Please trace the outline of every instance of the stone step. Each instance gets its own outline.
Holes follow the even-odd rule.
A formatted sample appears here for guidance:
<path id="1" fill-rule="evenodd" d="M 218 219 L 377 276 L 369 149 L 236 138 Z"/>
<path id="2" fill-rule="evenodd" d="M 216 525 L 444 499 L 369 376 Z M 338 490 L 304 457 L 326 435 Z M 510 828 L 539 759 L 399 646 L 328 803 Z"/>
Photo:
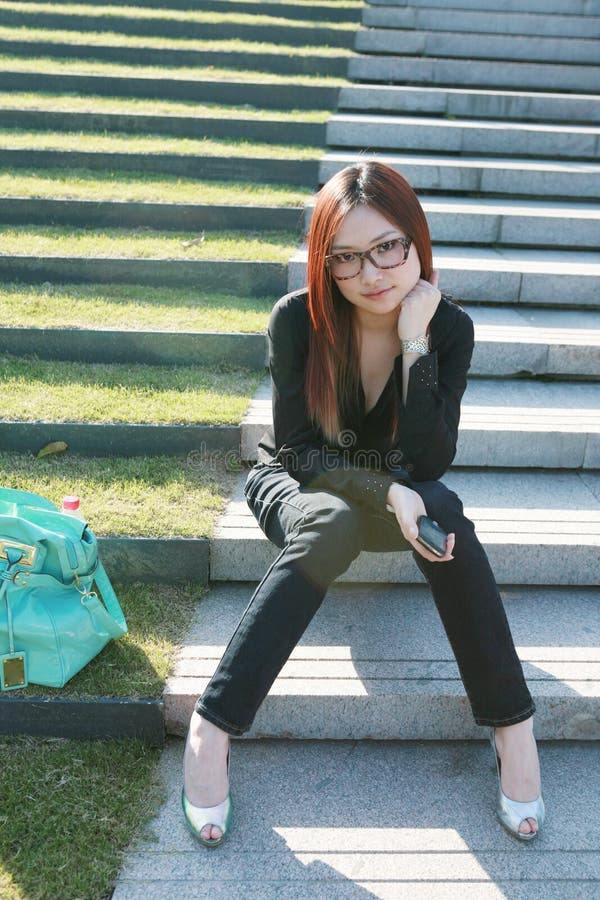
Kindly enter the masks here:
<path id="1" fill-rule="evenodd" d="M 217 853 L 201 853 L 180 812 L 184 741 L 169 740 L 160 759 L 160 778 L 165 787 L 165 803 L 128 851 L 111 900 L 227 900 L 341 900 L 375 898 L 386 900 L 594 900 L 598 892 L 597 845 L 587 824 L 596 820 L 600 797 L 598 744 L 584 741 L 539 742 L 543 792 L 548 812 L 542 835 L 526 847 L 503 831 L 494 814 L 497 785 L 496 768 L 486 729 L 479 728 L 478 743 L 440 743 L 254 740 L 231 745 L 231 779 L 234 810 L 232 832 Z M 535 737 L 540 738 L 539 716 L 534 719 Z M 543 737 L 548 733 L 545 719 Z"/>
<path id="2" fill-rule="evenodd" d="M 519 196 L 551 197 L 570 199 L 597 199 L 599 194 L 600 166 L 597 162 L 587 162 L 563 160 L 534 160 L 466 155 L 456 156 L 378 153 L 377 157 L 402 173 L 417 191 L 442 191 L 446 193 L 466 193 Z M 336 171 L 369 155 L 349 152 L 328 152 L 321 158 L 319 166 L 319 182 L 323 185 Z"/>
<path id="3" fill-rule="evenodd" d="M 473 27 L 463 34 L 459 27 L 451 27 L 444 31 L 430 30 L 409 30 L 389 28 L 361 28 L 356 33 L 355 48 L 359 53 L 416 56 L 473 60 L 525 61 L 530 62 L 587 65 L 599 66 L 600 62 L 599 42 L 593 38 L 541 37 L 532 35 L 475 33 L 477 27 Z"/>
<path id="4" fill-rule="evenodd" d="M 92 228 L 132 228 L 145 227 L 163 230 L 174 230 L 201 229 L 266 231 L 271 230 L 299 230 L 303 220 L 303 209 L 299 207 L 276 207 L 226 204 L 178 203 L 144 201 L 85 200 L 45 198 L 3 197 L 0 209 L 0 222 L 14 224 L 69 225 Z M 110 193 L 110 184 L 105 189 Z"/>
<path id="5" fill-rule="evenodd" d="M 485 244 L 538 247 L 547 248 L 555 245 L 560 234 L 561 247 L 573 249 L 597 249 L 600 245 L 600 203 L 579 204 L 556 201 L 516 201 L 493 199 L 435 197 L 422 194 L 419 199 L 426 213 L 432 240 L 437 243 L 470 244 Z M 314 208 L 314 201 L 306 210 L 307 228 Z"/>
<path id="6" fill-rule="evenodd" d="M 503 307 L 468 306 L 468 311 L 475 324 L 476 343 L 470 374 L 478 376 L 505 377 L 523 375 L 585 378 L 592 381 L 600 379 L 600 313 L 589 311 L 548 310 L 542 309 L 515 310 Z M 164 365 L 188 365 L 192 359 L 204 365 L 218 365 L 228 359 L 235 359 L 237 364 L 258 369 L 268 364 L 266 335 L 262 333 L 170 332 L 155 330 L 136 330 L 24 327 L 0 327 L 0 352 L 21 355 L 35 355 L 43 359 L 78 360 L 92 362 L 122 362 Z"/>
<path id="7" fill-rule="evenodd" d="M 460 88 L 416 87 L 408 85 L 367 85 L 343 86 L 340 90 L 337 109 L 341 111 L 409 115 L 414 113 L 461 118 L 487 118 L 508 121 L 530 121 L 578 123 L 596 125 L 600 117 L 600 96 L 519 91 L 481 90 Z"/>
<path id="8" fill-rule="evenodd" d="M 548 14 L 554 14 L 565 13 L 565 0 L 503 0 L 502 8 L 505 13 L 522 12 Z M 396 8 L 413 7 L 420 9 L 448 9 L 448 0 L 368 0 L 369 4 L 376 7 Z M 569 15 L 576 16 L 600 16 L 600 0 L 569 0 Z M 478 11 L 487 10 L 498 11 L 498 0 L 460 0 L 460 10 Z"/>
<path id="9" fill-rule="evenodd" d="M 444 475 L 443 482 L 460 496 L 464 503 L 466 515 L 475 522 L 479 538 L 485 548 L 499 584 L 516 585 L 597 585 L 600 566 L 600 474 L 596 472 L 550 472 L 481 470 L 453 470 Z M 276 558 L 278 551 L 261 532 L 242 494 L 244 475 L 216 528 L 211 543 L 211 581 L 259 581 Z M 419 583 L 423 581 L 410 552 L 391 553 L 362 553 L 337 581 L 365 583 Z"/>
<path id="10" fill-rule="evenodd" d="M 323 604 L 279 674 L 246 737 L 282 737 L 300 739 L 472 740 L 481 737 L 481 728 L 474 723 L 454 656 L 427 586 L 347 585 L 332 585 Z M 536 736 L 550 739 L 581 738 L 600 739 L 600 649 L 596 640 L 600 591 L 592 589 L 523 588 L 514 586 L 501 593 L 527 683 L 536 704 Z M 215 586 L 200 605 L 163 695 L 167 732 L 184 736 L 196 699 L 203 691 L 257 586 L 248 582 Z"/>
<path id="11" fill-rule="evenodd" d="M 344 113 L 331 116 L 327 123 L 327 147 L 351 147 L 371 150 L 375 149 L 432 152 L 503 155 L 515 157 L 586 159 L 598 162 L 600 141 L 600 128 L 591 126 L 558 124 L 525 123 L 483 120 L 453 120 L 412 116 L 392 116 Z"/>
<path id="12" fill-rule="evenodd" d="M 353 81 L 444 85 L 457 87 L 467 85 L 477 88 L 534 89 L 566 92 L 597 93 L 599 74 L 597 66 L 518 62 L 506 62 L 499 60 L 468 60 L 441 58 L 416 58 L 412 56 L 397 56 L 383 57 L 360 55 L 349 59 L 348 76 Z"/>
<path id="13" fill-rule="evenodd" d="M 502 4 L 503 9 L 483 10 L 467 9 L 461 0 L 456 0 L 456 9 L 450 4 L 444 4 L 444 9 L 412 3 L 408 6 L 366 6 L 363 11 L 362 22 L 367 27 L 390 29 L 418 29 L 451 32 L 462 32 L 471 36 L 489 33 L 504 35 L 529 35 L 536 38 L 550 36 L 565 38 L 600 38 L 600 17 L 577 15 L 573 13 L 548 15 L 547 11 L 532 13 L 518 13 L 507 9 L 507 4 Z M 562 3 L 563 12 L 566 6 Z"/>
<path id="14" fill-rule="evenodd" d="M 596 383 L 545 382 L 526 380 L 470 379 L 462 404 L 457 456 L 454 461 L 455 466 L 591 469 L 600 468 L 600 386 Z M 272 424 L 271 387 L 267 377 L 253 399 L 241 425 L 241 443 L 242 459 L 256 460 L 258 443 L 266 428 Z M 595 378 L 600 378 L 600 347 L 596 346 Z"/>
<path id="15" fill-rule="evenodd" d="M 439 270 L 443 289 L 460 300 L 486 303 L 598 309 L 600 305 L 600 264 L 597 253 L 588 252 L 535 250 L 518 248 L 494 248 L 435 245 L 434 250 L 434 267 Z M 288 263 L 288 291 L 298 289 L 306 285 L 306 249 L 300 248 Z"/>

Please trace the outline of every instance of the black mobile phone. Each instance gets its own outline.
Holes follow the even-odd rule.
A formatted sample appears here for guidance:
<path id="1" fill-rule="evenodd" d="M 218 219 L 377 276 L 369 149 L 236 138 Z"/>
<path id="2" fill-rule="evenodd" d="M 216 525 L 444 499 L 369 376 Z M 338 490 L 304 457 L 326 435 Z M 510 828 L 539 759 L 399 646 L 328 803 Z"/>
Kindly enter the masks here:
<path id="1" fill-rule="evenodd" d="M 416 540 L 432 553 L 438 557 L 444 557 L 446 550 L 447 535 L 444 531 L 436 522 L 427 516 L 421 516 L 417 521 L 419 532 Z"/>

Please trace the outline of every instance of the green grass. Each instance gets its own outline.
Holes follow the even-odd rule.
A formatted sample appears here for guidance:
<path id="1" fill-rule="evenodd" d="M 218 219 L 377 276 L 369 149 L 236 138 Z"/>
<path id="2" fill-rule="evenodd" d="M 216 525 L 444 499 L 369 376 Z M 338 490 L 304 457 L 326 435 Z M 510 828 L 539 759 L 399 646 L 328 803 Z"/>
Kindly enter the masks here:
<path id="1" fill-rule="evenodd" d="M 190 117 L 242 118 L 255 120 L 272 119 L 283 121 L 325 122 L 330 114 L 328 110 L 294 110 L 286 111 L 256 108 L 248 105 L 238 106 L 226 106 L 218 104 L 197 103 L 193 101 L 171 101 L 159 99 L 117 98 L 67 93 L 58 94 L 46 92 L 0 92 L 0 109 L 26 109 L 30 110 L 102 113 L 113 113 L 145 115 L 166 115 Z"/>
<path id="2" fill-rule="evenodd" d="M 216 367 L 134 365 L 69 362 L 0 355 L 0 378 L 2 382 L 2 417 L 4 421 L 98 422 L 163 424 L 238 424 L 242 417 L 264 373 L 243 369 L 220 370 Z"/>
<path id="3" fill-rule="evenodd" d="M 249 298 L 219 294 L 204 294 L 195 289 L 130 285 L 52 285 L 48 283 L 40 285 L 4 285 L 0 287 L 0 326 L 11 326 L 53 328 L 82 328 L 132 330 L 141 329 L 176 332 L 265 332 L 270 311 L 276 298 Z"/>
<path id="4" fill-rule="evenodd" d="M 81 498 L 82 511 L 95 535 L 136 536 L 155 538 L 196 537 L 212 537 L 216 518 L 223 511 L 243 468 L 234 456 L 200 446 L 184 458 L 172 456 L 134 457 L 83 457 L 69 451 L 36 459 L 33 453 L 0 452 L 0 483 L 5 487 L 31 491 L 43 495 L 59 506 L 64 495 L 75 494 Z M 99 445 L 98 454 L 104 450 Z"/>
<path id="5" fill-rule="evenodd" d="M 259 234 L 248 232 L 207 232 L 205 236 L 188 232 L 162 232 L 149 229 L 134 229 L 74 230 L 64 227 L 15 226 L 0 228 L 0 254 L 21 255 L 126 258 L 213 259 L 252 261 L 258 260 L 286 264 L 297 243 L 296 234 L 284 232 L 266 232 Z M 190 246 L 184 246 L 188 241 L 202 240 Z"/>
<path id="6" fill-rule="evenodd" d="M 282 207 L 286 206 L 301 207 L 313 193 L 309 188 L 237 182 L 221 182 L 179 178 L 169 179 L 159 175 L 131 172 L 97 172 L 93 170 L 77 169 L 62 170 L 32 169 L 18 169 L 0 169 L 0 197 L 60 198 L 65 199 L 174 202 L 223 205 L 269 206 Z"/>
<path id="7" fill-rule="evenodd" d="M 285 55 L 331 57 L 347 57 L 353 52 L 349 49 L 317 45 L 299 46 L 237 39 L 223 40 L 196 40 L 147 36 L 135 36 L 114 32 L 85 32 L 73 30 L 61 30 L 23 27 L 15 28 L 0 26 L 0 40 L 68 44 L 72 46 L 110 46 L 194 51 L 199 52 L 225 52 L 264 53 Z"/>
<path id="8" fill-rule="evenodd" d="M 199 585 L 121 584 L 114 583 L 114 587 L 128 624 L 128 634 L 117 640 L 111 640 L 102 651 L 62 688 L 53 688 L 33 684 L 22 690 L 13 692 L 12 696 L 19 697 L 35 696 L 80 698 L 89 697 L 161 697 L 167 677 L 174 665 L 178 650 L 184 640 L 196 605 L 207 590 Z"/>
<path id="9" fill-rule="evenodd" d="M 129 843 L 135 832 L 150 821 L 164 798 L 164 789 L 158 773 L 159 751 L 136 740 L 106 741 L 71 741 L 22 737 L 0 737 L 0 755 L 2 759 L 2 805 L 0 809 L 0 897 L 4 900 L 105 900 L 111 895 Z"/>
<path id="10" fill-rule="evenodd" d="M 0 54 L 0 71 L 34 72 L 38 74 L 51 73 L 81 75 L 85 74 L 94 75 L 126 77 L 141 77 L 166 79 L 252 82 L 292 85 L 296 87 L 304 86 L 341 86 L 348 83 L 345 79 L 333 76 L 279 75 L 258 70 L 231 69 L 213 66 L 204 67 L 148 66 L 129 66 L 116 63 L 82 60 L 61 60 L 45 56 L 23 58 L 16 55 Z"/>
<path id="11" fill-rule="evenodd" d="M 116 17 L 124 17 L 144 20 L 177 21 L 188 23 L 220 23 L 285 26 L 291 29 L 310 27 L 321 29 L 333 28 L 337 30 L 354 31 L 357 27 L 355 23 L 318 21 L 308 18 L 302 21 L 266 15 L 246 14 L 234 12 L 221 12 L 186 10 L 172 10 L 167 8 L 155 9 L 143 7 L 121 5 L 115 6 L 103 6 L 79 4 L 65 2 L 57 3 L 28 2 L 26 6 L 20 2 L 3 2 L 3 8 L 32 14 L 39 13 L 59 13 L 65 15 L 78 15 L 93 16 L 99 20 L 99 25 Z"/>
<path id="12" fill-rule="evenodd" d="M 200 139 L 118 133 L 105 134 L 82 132 L 42 132 L 13 129 L 0 129 L 0 148 L 49 150 L 66 150 L 92 152 L 120 153 L 197 155 L 211 157 L 223 157 L 238 156 L 250 158 L 301 159 L 318 159 L 323 153 L 321 148 L 282 144 L 271 144 L 245 141 L 221 140 L 206 138 Z"/>

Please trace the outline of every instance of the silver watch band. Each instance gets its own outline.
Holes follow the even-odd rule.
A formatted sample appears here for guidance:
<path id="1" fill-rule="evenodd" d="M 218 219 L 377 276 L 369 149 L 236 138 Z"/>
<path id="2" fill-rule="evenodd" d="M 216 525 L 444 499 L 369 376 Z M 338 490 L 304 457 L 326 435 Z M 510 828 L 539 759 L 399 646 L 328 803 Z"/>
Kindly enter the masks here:
<path id="1" fill-rule="evenodd" d="M 409 340 L 404 340 L 401 342 L 402 346 L 402 354 L 409 353 L 429 354 L 429 338 L 425 333 L 416 338 Z"/>

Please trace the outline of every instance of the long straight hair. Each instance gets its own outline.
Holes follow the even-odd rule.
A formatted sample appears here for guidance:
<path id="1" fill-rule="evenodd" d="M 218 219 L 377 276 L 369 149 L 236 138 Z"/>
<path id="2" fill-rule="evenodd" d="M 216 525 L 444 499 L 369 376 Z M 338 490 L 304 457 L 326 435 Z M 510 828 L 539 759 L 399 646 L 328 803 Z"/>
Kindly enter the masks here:
<path id="1" fill-rule="evenodd" d="M 416 194 L 405 178 L 390 167 L 378 161 L 370 161 L 346 167 L 331 178 L 318 193 L 308 235 L 308 306 L 311 324 L 305 386 L 308 413 L 332 447 L 345 442 L 341 431 L 351 424 L 351 411 L 356 408 L 361 388 L 359 351 L 351 304 L 344 298 L 325 264 L 325 256 L 330 253 L 334 237 L 346 215 L 352 210 L 362 205 L 375 209 L 412 239 L 421 264 L 421 279 L 430 280 L 432 272 L 432 252 L 430 234 L 425 215 Z M 390 440 L 395 443 L 398 435 L 398 419 L 396 405 L 390 431 Z"/>

